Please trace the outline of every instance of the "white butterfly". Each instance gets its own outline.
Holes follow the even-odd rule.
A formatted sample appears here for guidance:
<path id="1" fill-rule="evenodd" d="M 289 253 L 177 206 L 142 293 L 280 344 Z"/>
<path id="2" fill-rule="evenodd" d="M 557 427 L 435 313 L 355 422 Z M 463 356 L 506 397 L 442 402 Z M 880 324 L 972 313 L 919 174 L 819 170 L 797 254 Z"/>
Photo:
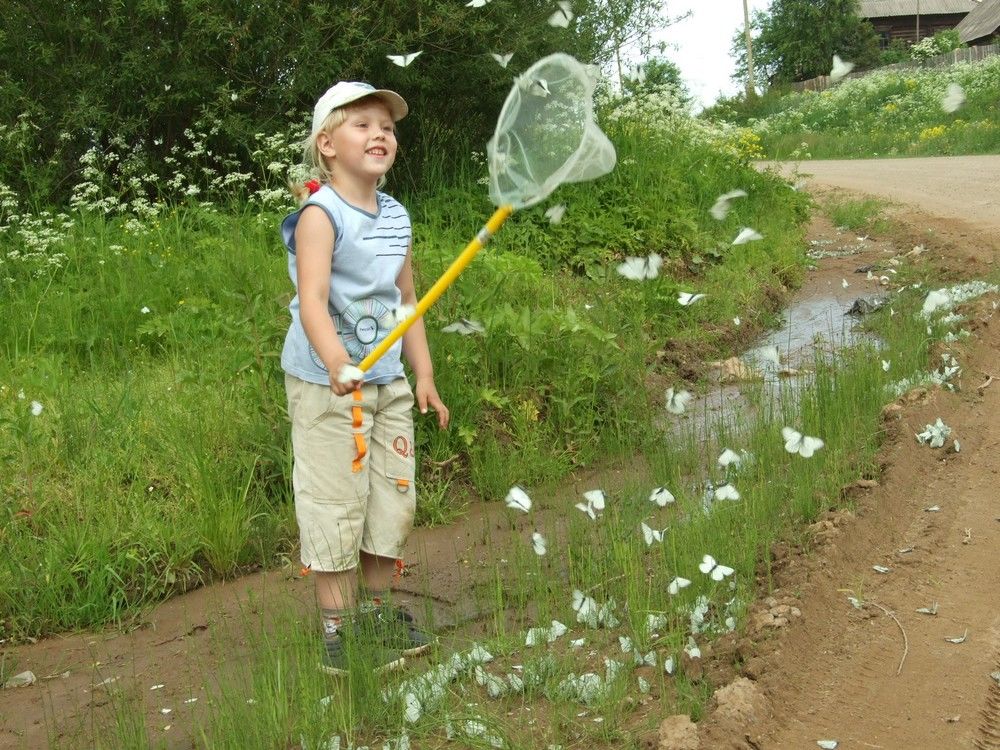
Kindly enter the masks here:
<path id="1" fill-rule="evenodd" d="M 549 208 L 545 211 L 545 215 L 549 220 L 552 225 L 560 223 L 566 211 L 566 207 L 565 204 L 558 204 Z"/>
<path id="2" fill-rule="evenodd" d="M 675 660 L 673 656 L 668 656 L 664 662 L 664 672 L 670 675 L 673 675 L 675 668 Z"/>
<path id="3" fill-rule="evenodd" d="M 364 372 L 354 365 L 348 364 L 344 364 L 338 373 L 337 378 L 338 382 L 342 384 L 350 383 L 352 381 L 364 381 Z"/>
<path id="4" fill-rule="evenodd" d="M 655 633 L 666 626 L 668 621 L 664 614 L 656 613 L 647 613 L 646 629 L 648 633 Z"/>
<path id="5" fill-rule="evenodd" d="M 623 653 L 631 653 L 633 649 L 633 644 L 631 640 L 628 636 L 619 636 L 618 639 L 620 648 Z"/>
<path id="6" fill-rule="evenodd" d="M 415 313 L 415 307 L 411 305 L 402 304 L 391 311 L 390 317 L 394 325 L 398 325 L 402 323 Z"/>
<path id="7" fill-rule="evenodd" d="M 540 556 L 544 556 L 547 551 L 547 542 L 544 536 L 537 531 L 532 533 L 532 544 L 535 553 Z"/>
<path id="8" fill-rule="evenodd" d="M 720 195 L 711 208 L 709 213 L 717 220 L 724 220 L 730 209 L 730 202 L 736 198 L 747 197 L 747 193 L 743 190 L 737 189 Z"/>
<path id="9" fill-rule="evenodd" d="M 675 392 L 672 387 L 667 389 L 666 394 L 666 408 L 668 412 L 677 415 L 682 414 L 685 410 L 687 405 L 693 397 L 692 394 L 685 390 Z"/>
<path id="10" fill-rule="evenodd" d="M 405 718 L 407 722 L 414 723 L 418 721 L 422 714 L 422 707 L 420 701 L 414 693 L 409 692 L 404 696 L 405 710 Z"/>
<path id="11" fill-rule="evenodd" d="M 818 450 L 824 446 L 824 441 L 819 438 L 806 436 L 790 427 L 782 427 L 782 435 L 785 441 L 785 450 L 790 453 L 797 453 L 804 458 L 810 458 Z"/>
<path id="12" fill-rule="evenodd" d="M 741 325 L 741 320 L 739 316 L 735 316 L 733 319 L 733 324 L 737 327 Z"/>
<path id="13" fill-rule="evenodd" d="M 688 306 L 705 297 L 705 294 L 701 293 L 696 293 L 680 292 L 678 296 L 678 303 L 682 306 Z"/>
<path id="14" fill-rule="evenodd" d="M 752 228 L 746 227 L 741 230 L 733 241 L 731 245 L 741 245 L 753 241 L 762 240 L 763 236 Z"/>
<path id="15" fill-rule="evenodd" d="M 605 494 L 601 489 L 587 491 L 583 494 L 587 503 L 577 503 L 575 507 L 590 516 L 591 520 L 596 520 L 596 512 L 605 510 Z"/>
<path id="16" fill-rule="evenodd" d="M 548 97 L 551 93 L 547 80 L 539 78 L 534 80 L 531 87 L 531 92 L 538 96 L 543 97 Z"/>
<path id="17" fill-rule="evenodd" d="M 740 498 L 740 494 L 733 485 L 728 483 L 715 488 L 713 494 L 714 500 L 725 500 L 738 501 Z"/>
<path id="18" fill-rule="evenodd" d="M 505 499 L 507 507 L 526 513 L 529 512 L 532 506 L 532 501 L 524 489 L 519 486 L 515 485 L 509 491 Z"/>
<path id="19" fill-rule="evenodd" d="M 628 279 L 638 281 L 656 278 L 663 263 L 663 258 L 658 254 L 654 253 L 646 258 L 629 256 L 625 258 L 624 262 L 618 265 L 617 270 L 618 273 Z"/>
<path id="20" fill-rule="evenodd" d="M 585 638 L 581 638 L 579 639 L 575 639 L 570 641 L 570 647 L 574 649 L 579 649 L 583 647 L 586 642 Z"/>
<path id="21" fill-rule="evenodd" d="M 644 522 L 642 522 L 641 526 L 643 537 L 647 547 L 652 545 L 654 541 L 657 542 L 662 542 L 666 529 L 661 530 L 653 529 Z"/>
<path id="22" fill-rule="evenodd" d="M 884 372 L 888 372 L 890 368 L 891 364 L 891 362 L 886 360 L 881 360 L 881 365 Z"/>
<path id="23" fill-rule="evenodd" d="M 684 648 L 684 653 L 687 654 L 690 659 L 696 659 L 701 658 L 701 650 L 697 645 L 693 637 L 689 635 L 687 644 Z"/>
<path id="24" fill-rule="evenodd" d="M 578 590 L 574 590 L 573 595 L 573 608 L 577 615 L 577 620 L 580 622 L 596 621 L 598 608 L 595 600 L 591 597 Z"/>
<path id="25" fill-rule="evenodd" d="M 966 99 L 965 90 L 958 84 L 953 82 L 948 85 L 946 93 L 941 101 L 942 109 L 947 113 L 952 113 L 956 111 L 965 103 Z"/>
<path id="26" fill-rule="evenodd" d="M 644 654 L 642 654 L 637 648 L 633 652 L 633 659 L 637 667 L 648 666 L 656 666 L 656 653 L 654 649 Z M 648 692 L 648 684 L 645 691 Z"/>
<path id="27" fill-rule="evenodd" d="M 841 284 L 844 289 L 848 288 L 850 285 L 848 281 L 844 277 Z"/>
<path id="28" fill-rule="evenodd" d="M 719 564 L 716 561 L 711 555 L 704 554 L 702 563 L 699 564 L 699 570 L 704 574 L 709 575 L 712 580 L 717 581 L 722 581 L 725 577 L 730 576 L 734 573 L 734 569 L 730 567 Z"/>
<path id="29" fill-rule="evenodd" d="M 551 26 L 556 27 L 567 28 L 570 22 L 574 18 L 571 8 L 571 3 L 565 0 L 561 0 L 557 3 L 560 8 L 549 17 L 548 22 Z"/>
<path id="30" fill-rule="evenodd" d="M 473 319 L 460 318 L 459 320 L 442 328 L 442 332 L 451 333 L 458 333 L 462 335 L 470 335 L 476 333 L 485 333 L 485 328 L 482 323 Z"/>
<path id="31" fill-rule="evenodd" d="M 836 53 L 833 57 L 833 62 L 830 77 L 832 82 L 836 83 L 842 79 L 855 67 L 855 63 L 843 61 Z"/>
<path id="32" fill-rule="evenodd" d="M 670 595 L 677 595 L 681 589 L 688 587 L 692 582 L 688 579 L 678 576 L 673 579 L 668 585 L 667 590 Z"/>
<path id="33" fill-rule="evenodd" d="M 944 640 L 951 643 L 955 644 L 959 644 L 964 643 L 967 639 L 968 633 L 968 629 L 966 629 L 962 636 L 952 637 L 945 637 Z"/>
<path id="34" fill-rule="evenodd" d="M 484 7 L 491 0 L 470 0 L 470 2 L 466 3 L 466 7 L 479 8 Z"/>
<path id="35" fill-rule="evenodd" d="M 496 53 L 489 53 L 492 58 L 503 68 L 507 67 L 511 59 L 512 59 L 513 53 L 500 54 Z"/>
<path id="36" fill-rule="evenodd" d="M 732 464 L 738 465 L 742 459 L 740 455 L 730 449 L 726 448 L 722 453 L 717 460 L 720 467 L 725 468 Z"/>
<path id="37" fill-rule="evenodd" d="M 828 739 L 816 740 L 817 746 L 824 750 L 836 750 L 840 743 L 836 740 Z"/>
<path id="38" fill-rule="evenodd" d="M 766 345 L 753 350 L 748 354 L 758 366 L 780 368 L 781 366 L 781 355 L 776 345 Z"/>
<path id="39" fill-rule="evenodd" d="M 415 52 L 402 55 L 388 55 L 386 56 L 391 62 L 400 67 L 407 67 L 424 51 L 420 50 Z"/>
<path id="40" fill-rule="evenodd" d="M 654 503 L 660 507 L 664 507 L 668 504 L 675 502 L 675 498 L 669 490 L 663 487 L 658 487 L 652 491 L 649 497 L 649 501 Z"/>

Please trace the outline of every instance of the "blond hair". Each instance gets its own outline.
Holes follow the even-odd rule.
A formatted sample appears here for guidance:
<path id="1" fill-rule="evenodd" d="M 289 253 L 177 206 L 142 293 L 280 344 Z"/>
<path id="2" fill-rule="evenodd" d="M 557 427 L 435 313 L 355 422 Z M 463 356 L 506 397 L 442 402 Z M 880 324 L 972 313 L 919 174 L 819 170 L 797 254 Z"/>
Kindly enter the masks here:
<path id="1" fill-rule="evenodd" d="M 303 182 L 289 182 L 289 188 L 300 204 L 305 203 L 308 199 L 311 192 L 307 186 L 308 181 L 316 180 L 322 185 L 331 182 L 333 175 L 333 168 L 326 160 L 320 151 L 317 142 L 317 138 L 320 133 L 331 133 L 345 122 L 352 108 L 367 102 L 376 101 L 387 106 L 379 96 L 367 96 L 342 106 L 331 110 L 324 120 L 321 127 L 315 135 L 310 136 L 302 143 L 303 153 L 303 166 L 307 176 Z M 384 175 L 378 179 L 377 187 L 381 188 L 386 182 Z"/>

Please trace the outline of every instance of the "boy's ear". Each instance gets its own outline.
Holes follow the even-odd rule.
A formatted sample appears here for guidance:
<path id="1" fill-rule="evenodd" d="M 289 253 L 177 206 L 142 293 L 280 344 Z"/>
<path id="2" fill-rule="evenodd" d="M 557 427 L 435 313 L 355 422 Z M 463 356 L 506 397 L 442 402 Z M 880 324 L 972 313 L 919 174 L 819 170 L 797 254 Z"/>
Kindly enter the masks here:
<path id="1" fill-rule="evenodd" d="M 335 151 L 331 137 L 327 132 L 323 131 L 317 135 L 316 139 L 317 147 L 322 155 L 329 158 L 335 157 Z"/>

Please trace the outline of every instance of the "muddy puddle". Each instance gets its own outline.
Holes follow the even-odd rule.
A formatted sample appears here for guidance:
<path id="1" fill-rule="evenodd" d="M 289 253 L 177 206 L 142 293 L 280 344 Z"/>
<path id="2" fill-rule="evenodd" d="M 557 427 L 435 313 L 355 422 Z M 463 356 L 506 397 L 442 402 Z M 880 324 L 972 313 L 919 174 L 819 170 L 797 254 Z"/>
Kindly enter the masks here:
<path id="1" fill-rule="evenodd" d="M 844 232 L 817 221 L 812 230 L 814 241 L 810 254 L 815 264 L 784 310 L 778 326 L 752 341 L 746 350 L 711 370 L 711 386 L 694 396 L 680 417 L 663 411 L 662 428 L 668 433 L 699 444 L 711 442 L 721 422 L 732 432 L 746 426 L 761 407 L 797 396 L 811 381 L 816 358 L 829 357 L 845 347 L 873 338 L 862 330 L 864 315 L 847 314 L 858 298 L 873 300 L 886 297 L 886 288 L 860 268 L 883 264 L 898 251 L 894 246 Z M 460 524 L 417 531 L 407 557 L 414 561 L 411 575 L 397 583 L 396 589 L 430 620 L 445 628 L 460 628 L 460 638 L 484 634 L 485 616 L 505 618 L 495 611 L 495 603 L 473 593 L 507 564 L 506 560 L 482 552 L 486 549 L 504 549 L 507 537 L 516 536 L 526 545 L 532 529 L 527 519 L 512 517 L 499 502 L 474 505 Z M 622 475 L 605 473 L 555 490 L 545 509 L 537 509 L 531 521 L 564 536 L 564 516 L 583 490 L 597 485 L 612 493 L 642 469 L 635 465 Z M 434 560 L 453 559 L 458 563 L 443 569 Z M 728 380 L 736 370 L 753 378 Z"/>
<path id="2" fill-rule="evenodd" d="M 784 398 L 792 398 L 810 383 L 817 359 L 829 359 L 838 351 L 865 341 L 878 346 L 878 339 L 863 330 L 864 316 L 886 300 L 888 292 L 878 278 L 887 271 L 869 270 L 880 266 L 897 251 L 894 245 L 831 228 L 813 243 L 809 254 L 815 264 L 783 312 L 778 326 L 755 339 L 742 353 L 713 363 L 709 375 L 709 389 L 694 396 L 682 416 L 665 415 L 664 427 L 668 432 L 687 436 L 691 441 L 702 442 L 721 422 L 736 427 L 764 403 L 777 403 Z"/>

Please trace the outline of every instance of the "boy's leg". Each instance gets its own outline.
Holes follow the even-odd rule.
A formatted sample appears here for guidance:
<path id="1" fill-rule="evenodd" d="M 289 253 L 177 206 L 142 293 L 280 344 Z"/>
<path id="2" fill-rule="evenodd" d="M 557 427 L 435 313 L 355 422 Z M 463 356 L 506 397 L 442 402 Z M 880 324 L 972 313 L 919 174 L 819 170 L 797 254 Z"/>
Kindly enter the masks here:
<path id="1" fill-rule="evenodd" d="M 285 379 L 288 391 L 294 459 L 293 483 L 303 565 L 313 570 L 326 650 L 324 670 L 338 675 L 348 671 L 343 635 L 354 635 L 356 619 L 358 554 L 367 510 L 370 457 L 359 455 L 361 447 L 370 441 L 372 418 L 377 392 L 375 386 L 366 386 L 361 393 L 340 397 L 332 395 L 328 387 L 304 382 L 289 376 Z M 375 668 L 402 665 L 399 655 L 377 654 Z"/>
<path id="2" fill-rule="evenodd" d="M 379 395 L 372 432 L 369 510 L 361 543 L 360 561 L 362 590 L 365 596 L 360 608 L 374 612 L 378 620 L 386 626 L 387 640 L 406 655 L 412 655 L 426 651 L 436 639 L 416 626 L 411 615 L 405 609 L 391 606 L 389 592 L 397 560 L 401 557 L 406 539 L 412 529 L 416 498 L 414 485 L 415 467 L 412 413 L 414 398 L 406 379 L 399 379 L 391 383 L 379 386 Z"/>

